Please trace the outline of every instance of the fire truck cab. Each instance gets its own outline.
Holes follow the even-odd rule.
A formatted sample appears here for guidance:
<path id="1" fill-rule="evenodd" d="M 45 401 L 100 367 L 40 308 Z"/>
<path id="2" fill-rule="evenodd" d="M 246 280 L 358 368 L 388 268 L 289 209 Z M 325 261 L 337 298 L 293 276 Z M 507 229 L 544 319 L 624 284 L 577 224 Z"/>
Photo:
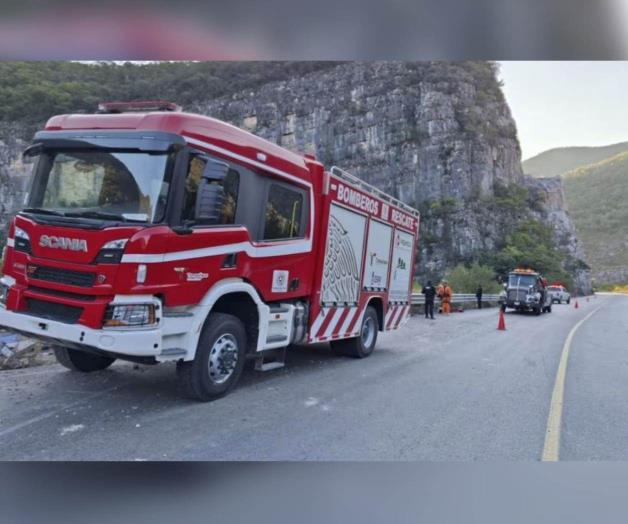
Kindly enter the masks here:
<path id="1" fill-rule="evenodd" d="M 54 347 L 58 362 L 73 370 L 86 371 L 102 370 L 119 358 L 142 363 L 177 361 L 177 373 L 184 394 L 205 401 L 224 395 L 237 383 L 246 358 L 254 358 L 258 370 L 282 366 L 286 347 L 292 344 L 330 342 L 337 351 L 355 357 L 367 357 L 374 349 L 378 332 L 400 327 L 409 317 L 411 286 L 419 223 L 419 212 L 336 167 L 327 171 L 313 156 L 296 154 L 229 124 L 204 116 L 183 113 L 177 106 L 163 102 L 101 104 L 99 114 L 75 114 L 52 117 L 24 154 L 35 159 L 32 184 L 25 207 L 10 224 L 0 289 L 0 325 L 43 340 Z"/>

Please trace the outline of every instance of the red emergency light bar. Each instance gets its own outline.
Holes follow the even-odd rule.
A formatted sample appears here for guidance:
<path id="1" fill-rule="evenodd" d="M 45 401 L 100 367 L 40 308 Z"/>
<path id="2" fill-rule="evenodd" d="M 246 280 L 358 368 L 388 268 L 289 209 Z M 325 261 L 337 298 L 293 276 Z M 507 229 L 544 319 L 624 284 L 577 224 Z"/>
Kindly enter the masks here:
<path id="1" fill-rule="evenodd" d="M 147 101 L 117 102 L 107 102 L 99 103 L 97 113 L 110 113 L 141 112 L 154 111 L 179 112 L 183 109 L 178 105 L 172 102 L 161 100 L 149 100 Z"/>

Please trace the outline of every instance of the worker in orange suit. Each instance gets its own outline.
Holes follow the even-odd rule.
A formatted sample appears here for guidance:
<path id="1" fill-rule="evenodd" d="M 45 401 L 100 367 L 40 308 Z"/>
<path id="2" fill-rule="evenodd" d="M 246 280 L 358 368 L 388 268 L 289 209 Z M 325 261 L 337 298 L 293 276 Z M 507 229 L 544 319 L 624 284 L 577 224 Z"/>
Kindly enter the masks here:
<path id="1" fill-rule="evenodd" d="M 441 299 L 442 305 L 442 309 L 444 314 L 449 314 L 451 311 L 451 302 L 453 293 L 452 289 L 447 281 L 443 281 L 442 287 L 443 286 Z"/>
<path id="2" fill-rule="evenodd" d="M 436 296 L 439 298 L 440 302 L 440 306 L 438 311 L 439 313 L 443 313 L 442 305 L 443 293 L 444 287 L 442 281 L 437 287 L 436 292 Z"/>

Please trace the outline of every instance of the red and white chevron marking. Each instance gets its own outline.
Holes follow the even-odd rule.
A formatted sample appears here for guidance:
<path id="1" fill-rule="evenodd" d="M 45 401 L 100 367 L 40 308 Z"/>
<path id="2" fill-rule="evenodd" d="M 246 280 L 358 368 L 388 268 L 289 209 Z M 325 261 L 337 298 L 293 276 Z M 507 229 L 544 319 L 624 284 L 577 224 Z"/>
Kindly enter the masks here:
<path id="1" fill-rule="evenodd" d="M 385 330 L 396 330 L 407 322 L 409 318 L 410 309 L 410 305 L 391 305 L 386 313 L 385 322 Z"/>
<path id="2" fill-rule="evenodd" d="M 317 342 L 341 338 L 347 338 L 358 335 L 359 329 L 358 322 L 361 316 L 359 313 L 361 308 L 355 306 L 353 307 L 326 307 L 322 309 L 312 325 L 310 332 L 310 342 Z"/>
<path id="3" fill-rule="evenodd" d="M 355 306 L 353 307 L 326 307 L 321 309 L 310 330 L 309 342 L 319 342 L 338 339 L 354 337 L 359 335 L 361 320 L 364 312 L 364 308 Z M 410 305 L 394 305 L 390 306 L 385 318 L 385 330 L 396 330 L 405 324 L 409 320 Z"/>

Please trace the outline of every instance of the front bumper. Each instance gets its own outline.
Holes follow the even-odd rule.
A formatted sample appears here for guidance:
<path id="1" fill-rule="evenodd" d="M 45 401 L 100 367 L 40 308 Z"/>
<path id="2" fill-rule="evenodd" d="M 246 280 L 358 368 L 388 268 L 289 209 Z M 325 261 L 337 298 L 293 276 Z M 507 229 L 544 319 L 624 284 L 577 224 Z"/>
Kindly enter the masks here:
<path id="1" fill-rule="evenodd" d="M 504 300 L 499 303 L 509 308 L 518 309 L 533 309 L 539 307 L 540 303 L 536 301 L 514 301 Z"/>
<path id="2" fill-rule="evenodd" d="M 158 357 L 162 351 L 162 330 L 158 327 L 153 329 L 119 330 L 92 329 L 80 324 L 68 324 L 13 311 L 0 307 L 0 326 L 55 344 L 78 348 L 87 348 L 134 357 Z"/>

